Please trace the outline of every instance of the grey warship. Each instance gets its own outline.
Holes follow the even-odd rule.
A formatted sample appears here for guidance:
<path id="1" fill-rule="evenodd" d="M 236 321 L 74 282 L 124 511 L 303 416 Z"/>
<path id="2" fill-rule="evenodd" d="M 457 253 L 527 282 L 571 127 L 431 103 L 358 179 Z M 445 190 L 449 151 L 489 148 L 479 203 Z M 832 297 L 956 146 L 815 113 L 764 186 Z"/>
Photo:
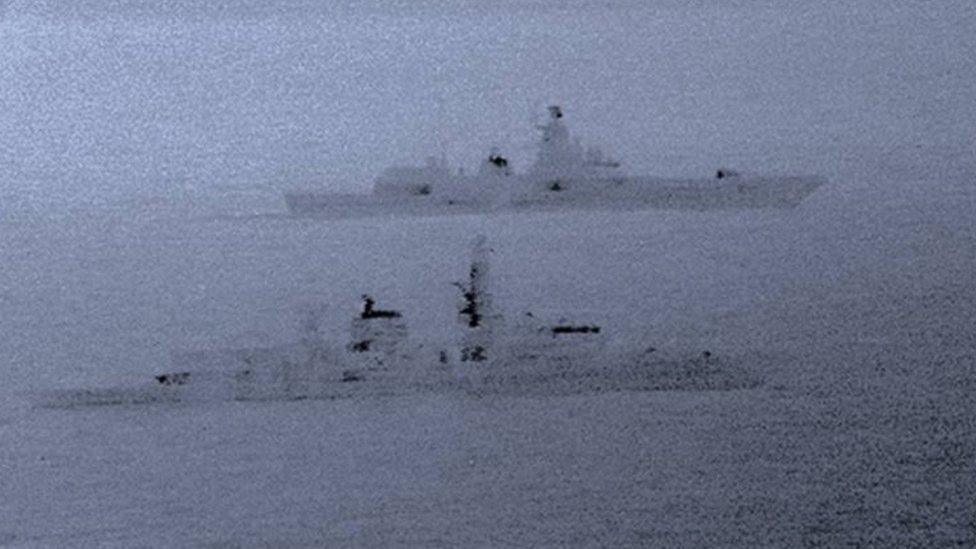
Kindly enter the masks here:
<path id="1" fill-rule="evenodd" d="M 826 182 L 823 177 L 799 175 L 786 176 L 754 175 L 719 168 L 707 178 L 671 178 L 627 175 L 619 162 L 595 147 L 585 148 L 570 135 L 561 106 L 550 106 L 547 123 L 537 126 L 540 134 L 535 161 L 524 174 L 516 172 L 505 157 L 493 149 L 472 175 L 451 168 L 443 158 L 429 157 L 424 165 L 391 167 L 378 175 L 369 194 L 343 194 L 313 191 L 285 192 L 285 202 L 293 215 L 312 215 L 333 218 L 410 215 L 424 216 L 591 209 L 616 210 L 668 209 L 675 210 L 725 210 L 771 208 L 794 208 Z"/>

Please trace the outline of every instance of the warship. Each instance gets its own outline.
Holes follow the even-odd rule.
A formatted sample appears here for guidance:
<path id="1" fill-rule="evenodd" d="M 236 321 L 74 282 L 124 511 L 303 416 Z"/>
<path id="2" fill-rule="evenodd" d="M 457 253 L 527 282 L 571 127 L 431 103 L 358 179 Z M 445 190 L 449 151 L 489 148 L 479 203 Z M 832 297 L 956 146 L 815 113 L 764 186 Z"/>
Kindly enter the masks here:
<path id="1" fill-rule="evenodd" d="M 334 218 L 409 215 L 425 216 L 585 209 L 614 210 L 670 209 L 683 210 L 794 208 L 826 182 L 821 176 L 774 176 L 752 175 L 720 167 L 709 177 L 686 179 L 628 175 L 622 170 L 621 163 L 595 147 L 586 148 L 569 133 L 561 106 L 550 106 L 547 123 L 536 126 L 540 133 L 535 160 L 525 173 L 517 173 L 505 156 L 493 148 L 473 175 L 451 168 L 444 158 L 428 157 L 424 166 L 398 166 L 389 168 L 378 175 L 369 194 L 345 194 L 310 191 L 285 192 L 285 202 L 293 215 L 311 215 Z"/>
<path id="2" fill-rule="evenodd" d="M 668 352 L 641 341 L 610 344 L 605 326 L 593 319 L 561 317 L 551 321 L 526 310 L 510 318 L 494 304 L 489 256 L 492 251 L 483 236 L 474 240 L 467 280 L 454 283 L 459 291 L 457 310 L 458 329 L 455 342 L 447 344 L 415 340 L 410 335 L 407 316 L 400 310 L 379 308 L 372 295 L 362 295 L 363 307 L 351 320 L 348 341 L 344 344 L 321 335 L 319 318 L 314 314 L 304 321 L 300 339 L 274 346 L 181 351 L 173 354 L 172 370 L 152 376 L 142 384 L 62 390 L 42 394 L 36 403 L 41 407 L 61 409 L 94 406 L 229 401 L 323 400 L 392 397 L 414 394 L 519 395 L 559 395 L 616 391 L 646 391 L 675 390 L 694 391 L 752 389 L 763 383 L 747 366 L 745 357 L 720 357 L 707 350 L 691 354 Z"/>

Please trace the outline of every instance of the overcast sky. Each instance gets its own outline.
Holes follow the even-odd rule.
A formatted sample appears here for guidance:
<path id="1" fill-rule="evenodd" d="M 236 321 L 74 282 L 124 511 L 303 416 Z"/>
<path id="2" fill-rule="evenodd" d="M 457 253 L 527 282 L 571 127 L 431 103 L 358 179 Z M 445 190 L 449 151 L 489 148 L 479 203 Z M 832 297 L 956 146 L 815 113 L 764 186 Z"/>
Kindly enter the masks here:
<path id="1" fill-rule="evenodd" d="M 867 156 L 882 164 L 926 157 L 971 164 L 972 97 L 976 96 L 976 11 L 970 2 L 910 3 L 847 2 L 809 8 L 805 3 L 742 1 L 715 6 L 708 2 L 500 2 L 357 3 L 354 7 L 320 7 L 317 2 L 153 2 L 11 2 L 0 26 L 2 181 L 3 195 L 23 201 L 78 200 L 224 186 L 314 187 L 364 191 L 381 168 L 444 152 L 454 165 L 472 166 L 495 144 L 521 169 L 532 159 L 533 118 L 543 116 L 545 104 L 562 103 L 571 126 L 587 144 L 601 144 L 632 172 L 695 175 L 721 164 L 760 171 L 828 172 Z"/>

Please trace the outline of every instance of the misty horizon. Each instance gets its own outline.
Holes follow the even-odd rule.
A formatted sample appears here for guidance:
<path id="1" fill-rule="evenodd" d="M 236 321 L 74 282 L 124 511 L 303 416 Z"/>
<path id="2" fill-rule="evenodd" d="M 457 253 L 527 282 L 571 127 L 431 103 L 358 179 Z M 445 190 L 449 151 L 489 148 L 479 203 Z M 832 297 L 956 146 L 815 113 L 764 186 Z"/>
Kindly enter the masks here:
<path id="1" fill-rule="evenodd" d="M 205 3 L 88 2 L 67 13 L 42 5 L 22 10 L 11 3 L 2 23 L 5 71 L 2 162 L 6 202 L 41 208 L 76 200 L 85 203 L 235 188 L 368 190 L 377 174 L 391 164 L 418 164 L 427 156 L 446 156 L 451 165 L 471 171 L 494 145 L 523 170 L 532 160 L 536 124 L 548 104 L 562 104 L 578 136 L 616 156 L 631 174 L 701 176 L 719 167 L 828 175 L 863 164 L 863 157 L 879 158 L 874 169 L 908 169 L 914 158 L 940 157 L 955 164 L 973 165 L 973 153 L 964 138 L 975 121 L 967 99 L 973 95 L 972 26 L 972 9 L 956 17 L 948 4 L 883 11 L 861 3 L 818 10 L 773 8 L 751 1 L 708 11 L 700 5 L 627 3 L 623 7 L 581 2 L 559 8 L 511 3 L 490 11 L 468 2 L 452 9 L 395 7 L 315 8 L 297 2 L 269 14 L 265 8 L 218 8 Z"/>

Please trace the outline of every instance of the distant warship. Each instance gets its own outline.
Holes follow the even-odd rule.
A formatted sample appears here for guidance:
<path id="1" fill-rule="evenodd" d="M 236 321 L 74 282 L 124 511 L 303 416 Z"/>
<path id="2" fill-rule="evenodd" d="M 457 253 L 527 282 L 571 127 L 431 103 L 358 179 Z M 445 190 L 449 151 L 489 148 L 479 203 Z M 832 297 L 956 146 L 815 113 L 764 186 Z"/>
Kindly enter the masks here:
<path id="1" fill-rule="evenodd" d="M 304 191 L 284 193 L 287 206 L 293 214 L 340 218 L 382 215 L 422 215 L 473 214 L 506 211 L 581 209 L 636 210 L 653 208 L 697 210 L 795 207 L 825 182 L 823 178 L 812 176 L 753 176 L 722 168 L 717 169 L 711 178 L 675 179 L 647 176 L 630 176 L 622 172 L 620 163 L 595 147 L 585 148 L 569 134 L 560 106 L 551 106 L 547 123 L 536 127 L 541 133 L 535 161 L 524 174 L 516 173 L 507 159 L 495 149 L 483 160 L 476 173 L 469 175 L 451 169 L 443 158 L 429 157 L 424 166 L 391 167 L 379 175 L 370 194 L 344 194 Z"/>

